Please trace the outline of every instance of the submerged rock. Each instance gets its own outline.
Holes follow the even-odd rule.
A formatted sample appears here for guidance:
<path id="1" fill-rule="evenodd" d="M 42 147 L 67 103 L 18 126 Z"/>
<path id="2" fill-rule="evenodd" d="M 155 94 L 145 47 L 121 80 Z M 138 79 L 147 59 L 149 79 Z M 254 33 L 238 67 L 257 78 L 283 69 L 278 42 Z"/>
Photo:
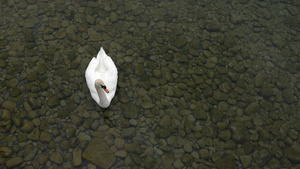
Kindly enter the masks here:
<path id="1" fill-rule="evenodd" d="M 101 167 L 102 168 L 109 168 L 115 163 L 116 159 L 115 155 L 114 154 L 110 149 L 105 140 L 100 138 L 93 138 L 84 152 L 82 156 L 85 159 Z"/>

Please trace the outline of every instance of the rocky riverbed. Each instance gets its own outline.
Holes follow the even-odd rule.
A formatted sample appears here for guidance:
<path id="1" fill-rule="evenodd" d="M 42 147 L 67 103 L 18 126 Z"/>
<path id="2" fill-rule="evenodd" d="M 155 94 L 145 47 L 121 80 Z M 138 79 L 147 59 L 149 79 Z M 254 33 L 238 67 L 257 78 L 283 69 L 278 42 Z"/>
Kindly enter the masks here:
<path id="1" fill-rule="evenodd" d="M 81 168 L 85 169 L 108 168 L 217 168 L 221 169 L 254 168 L 300 168 L 300 55 L 300 5 L 298 1 L 221 0 L 203 1 L 189 0 L 117 1 L 90 1 L 2 0 L 0 4 L 0 67 L 1 71 L 0 82 L 0 168 Z M 102 45 L 119 70 L 118 89 L 110 107 L 102 110 L 92 99 L 85 82 L 84 72 L 89 62 L 97 53 Z"/>

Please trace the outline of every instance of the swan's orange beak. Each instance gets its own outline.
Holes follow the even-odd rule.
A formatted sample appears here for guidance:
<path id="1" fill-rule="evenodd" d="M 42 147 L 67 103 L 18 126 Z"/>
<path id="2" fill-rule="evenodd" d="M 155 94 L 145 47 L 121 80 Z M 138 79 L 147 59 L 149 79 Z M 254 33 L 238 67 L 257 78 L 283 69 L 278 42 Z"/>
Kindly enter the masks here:
<path id="1" fill-rule="evenodd" d="M 107 93 L 109 93 L 108 89 L 106 88 L 101 88 Z"/>

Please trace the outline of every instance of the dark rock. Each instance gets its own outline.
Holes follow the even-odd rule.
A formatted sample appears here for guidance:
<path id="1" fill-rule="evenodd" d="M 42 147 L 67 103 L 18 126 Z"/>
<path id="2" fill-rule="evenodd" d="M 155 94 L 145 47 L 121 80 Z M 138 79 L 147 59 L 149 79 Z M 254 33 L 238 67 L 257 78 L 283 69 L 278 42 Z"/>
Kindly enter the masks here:
<path id="1" fill-rule="evenodd" d="M 258 149 L 253 152 L 253 158 L 256 163 L 261 167 L 262 167 L 267 163 L 270 158 L 270 154 L 267 150 L 260 148 Z"/>
<path id="2" fill-rule="evenodd" d="M 217 91 L 213 94 L 213 98 L 219 101 L 226 101 L 228 97 L 228 95 L 222 92 L 218 91 Z"/>
<path id="3" fill-rule="evenodd" d="M 137 109 L 136 105 L 132 104 L 126 104 L 124 107 L 124 114 L 125 118 L 132 119 L 137 118 L 138 109 Z"/>
<path id="4" fill-rule="evenodd" d="M 282 95 L 283 93 L 283 97 L 287 103 L 291 104 L 295 102 L 296 100 L 294 96 L 294 91 L 292 89 L 288 88 L 288 89 L 283 90 Z"/>
<path id="5" fill-rule="evenodd" d="M 164 128 L 162 129 L 157 129 L 155 132 L 155 136 L 158 138 L 167 138 L 171 136 L 171 131 L 168 129 Z"/>
<path id="6" fill-rule="evenodd" d="M 219 24 L 212 22 L 208 22 L 205 24 L 205 28 L 209 31 L 218 31 L 220 27 Z"/>
<path id="7" fill-rule="evenodd" d="M 238 143 L 242 143 L 248 141 L 250 141 L 250 136 L 249 132 L 246 127 L 244 122 L 233 122 L 231 125 L 231 129 L 233 134 L 232 135 L 234 141 Z"/>
<path id="8" fill-rule="evenodd" d="M 295 163 L 299 163 L 300 161 L 300 151 L 296 149 L 291 147 L 288 147 L 284 149 L 284 156 L 288 159 Z"/>
<path id="9" fill-rule="evenodd" d="M 206 120 L 208 116 L 207 115 L 207 114 L 203 109 L 199 108 L 195 110 L 194 113 L 194 117 L 197 119 L 202 120 Z"/>
<path id="10" fill-rule="evenodd" d="M 226 156 L 216 161 L 216 165 L 218 169 L 235 169 L 236 167 L 234 159 L 234 157 L 230 155 Z"/>
<path id="11" fill-rule="evenodd" d="M 21 164 L 22 162 L 23 164 L 24 159 L 20 157 L 13 157 L 15 158 L 8 159 L 6 162 L 6 167 L 9 168 L 15 167 Z"/>
<path id="12" fill-rule="evenodd" d="M 59 152 L 55 152 L 50 156 L 50 160 L 55 163 L 58 164 L 62 164 L 63 162 L 63 157 Z"/>
<path id="13" fill-rule="evenodd" d="M 175 38 L 174 45 L 178 48 L 183 47 L 186 43 L 186 39 L 182 36 L 178 37 L 176 40 Z"/>
<path id="14" fill-rule="evenodd" d="M 136 129 L 134 127 L 130 127 L 130 128 L 123 129 L 122 134 L 124 138 L 131 138 L 135 137 L 136 133 Z"/>
<path id="15" fill-rule="evenodd" d="M 262 86 L 262 87 L 260 91 L 261 96 L 265 98 L 268 98 L 272 96 L 274 92 L 273 91 L 273 85 L 266 85 Z"/>
<path id="16" fill-rule="evenodd" d="M 50 108 L 51 106 L 51 108 L 59 105 L 59 100 L 56 96 L 51 96 L 48 100 L 48 104 Z"/>
<path id="17" fill-rule="evenodd" d="M 252 103 L 250 103 L 244 110 L 245 115 L 250 115 L 256 113 L 258 110 L 259 112 L 260 106 L 258 103 L 254 102 Z"/>
<path id="18" fill-rule="evenodd" d="M 110 149 L 105 140 L 101 138 L 94 138 L 94 140 L 93 138 L 84 152 L 83 151 L 82 157 L 87 160 L 90 161 L 95 164 L 102 168 L 108 169 L 109 168 L 115 163 L 116 159 L 115 155 L 114 154 Z"/>

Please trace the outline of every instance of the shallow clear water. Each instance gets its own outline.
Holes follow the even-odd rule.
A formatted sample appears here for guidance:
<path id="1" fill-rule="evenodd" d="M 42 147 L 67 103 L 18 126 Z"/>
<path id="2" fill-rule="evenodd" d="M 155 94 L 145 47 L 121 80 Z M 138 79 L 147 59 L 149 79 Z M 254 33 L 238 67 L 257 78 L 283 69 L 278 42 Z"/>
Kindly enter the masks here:
<path id="1" fill-rule="evenodd" d="M 300 128 L 300 81 L 299 38 L 300 5 L 298 1 L 287 1 L 273 0 L 265 1 L 233 0 L 221 1 L 217 0 L 200 2 L 192 0 L 134 1 L 65 1 L 5 0 L 0 2 L 1 25 L 0 42 L 1 95 L 0 100 L 0 168 L 196 168 L 299 168 L 300 156 L 299 132 Z M 116 94 L 109 108 L 103 110 L 94 102 L 87 88 L 84 73 L 91 58 L 96 56 L 101 45 L 118 67 L 118 86 Z"/>

